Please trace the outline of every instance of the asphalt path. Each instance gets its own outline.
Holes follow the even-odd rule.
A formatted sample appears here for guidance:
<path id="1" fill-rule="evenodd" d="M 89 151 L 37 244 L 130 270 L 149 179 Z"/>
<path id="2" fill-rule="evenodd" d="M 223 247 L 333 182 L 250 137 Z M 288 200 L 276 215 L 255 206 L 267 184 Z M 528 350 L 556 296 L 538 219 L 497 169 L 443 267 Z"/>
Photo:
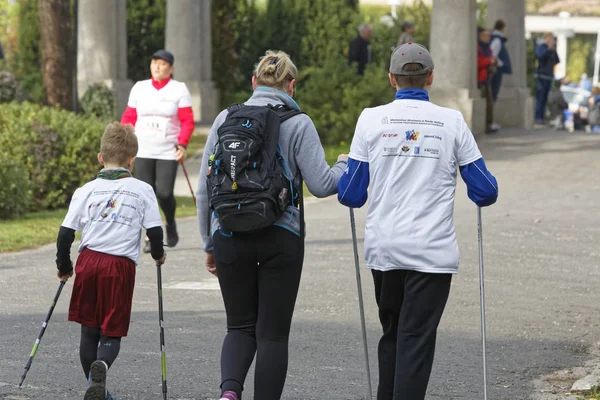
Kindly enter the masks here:
<path id="1" fill-rule="evenodd" d="M 554 372 L 593 363 L 593 349 L 600 340 L 598 315 L 600 272 L 598 268 L 600 251 L 600 135 L 568 134 L 562 132 L 505 130 L 494 136 L 478 138 L 489 168 L 499 181 L 500 197 L 498 204 L 484 210 L 484 249 L 487 310 L 489 399 L 540 399 L 539 379 Z M 331 199 L 307 201 L 307 243 L 304 269 L 290 340 L 290 363 L 283 399 L 305 400 L 314 399 L 351 400 L 366 398 L 366 383 L 348 209 Z M 0 255 L 0 398 L 16 400 L 41 399 L 81 399 L 87 383 L 78 362 L 79 326 L 66 320 L 72 282 L 66 285 L 22 390 L 17 387 L 24 365 L 58 285 L 55 273 L 53 244 L 33 251 Z M 218 397 L 220 348 L 225 331 L 223 305 L 216 279 L 204 270 L 196 219 L 190 218 L 179 220 L 181 241 L 177 247 L 168 251 L 168 260 L 163 269 L 169 399 L 214 399 Z M 436 357 L 427 399 L 482 399 L 482 376 L 476 207 L 467 199 L 465 185 L 460 181 L 456 191 L 455 221 L 461 252 L 460 272 L 453 279 L 450 297 L 439 330 Z M 109 390 L 125 399 L 161 399 L 160 357 L 157 304 L 156 268 L 148 256 L 143 256 L 138 268 L 130 333 L 122 342 L 121 354 L 109 374 Z M 363 267 L 362 271 L 373 387 L 377 384 L 377 342 L 380 334 L 370 272 Z M 362 243 L 365 209 L 356 210 L 359 238 Z M 244 399 L 252 399 L 253 373 L 249 373 Z M 194 180 L 198 175 L 188 169 Z"/>

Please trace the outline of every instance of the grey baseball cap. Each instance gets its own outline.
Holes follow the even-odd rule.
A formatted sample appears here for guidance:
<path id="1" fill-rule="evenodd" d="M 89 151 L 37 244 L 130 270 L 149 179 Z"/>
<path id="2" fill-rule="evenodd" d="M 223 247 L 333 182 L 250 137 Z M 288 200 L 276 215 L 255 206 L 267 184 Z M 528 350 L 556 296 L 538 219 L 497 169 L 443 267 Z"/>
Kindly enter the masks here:
<path id="1" fill-rule="evenodd" d="M 434 65 L 433 60 L 428 50 L 420 44 L 409 42 L 395 48 L 391 56 L 390 67 L 389 72 L 395 75 L 400 75 L 411 76 L 422 75 L 434 70 Z M 406 64 L 420 64 L 422 69 L 415 71 L 405 71 L 404 68 Z"/>

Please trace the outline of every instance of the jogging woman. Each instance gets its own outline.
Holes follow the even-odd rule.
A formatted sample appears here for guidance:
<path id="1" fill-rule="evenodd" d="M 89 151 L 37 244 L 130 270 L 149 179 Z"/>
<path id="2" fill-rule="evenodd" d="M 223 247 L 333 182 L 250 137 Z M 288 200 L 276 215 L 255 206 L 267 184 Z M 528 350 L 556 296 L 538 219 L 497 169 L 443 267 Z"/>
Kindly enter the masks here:
<path id="1" fill-rule="evenodd" d="M 134 168 L 135 176 L 153 187 L 166 220 L 167 246 L 172 247 L 178 243 L 178 235 L 175 220 L 176 201 L 174 195 L 174 187 L 179 162 L 186 159 L 186 148 L 194 129 L 194 121 L 189 90 L 184 83 L 172 79 L 174 57 L 170 52 L 161 49 L 152 55 L 150 66 L 151 79 L 137 82 L 131 90 L 128 104 L 120 123 L 134 125 L 139 144 L 139 148 Z M 150 252 L 149 242 L 147 238 L 144 252 Z"/>
<path id="2" fill-rule="evenodd" d="M 283 214 L 274 224 L 250 233 L 231 233 L 221 229 L 219 221 L 208 205 L 207 180 L 201 178 L 197 192 L 198 217 L 205 252 L 207 269 L 218 277 L 227 317 L 227 330 L 221 354 L 221 400 L 240 400 L 246 376 L 256 354 L 254 399 L 277 400 L 281 397 L 287 373 L 289 332 L 301 275 L 304 252 L 304 240 L 301 236 L 301 213 L 292 205 L 288 205 Z M 300 188 L 300 174 L 313 196 L 324 197 L 337 193 L 336 185 L 346 166 L 347 155 L 340 155 L 336 164 L 332 168 L 327 164 L 319 137 L 312 120 L 306 114 L 298 114 L 282 122 L 279 131 L 279 145 L 281 154 L 294 186 Z M 283 105 L 292 110 L 300 110 L 293 97 L 298 70 L 285 52 L 268 51 L 257 65 L 252 80 L 253 93 L 245 106 Z M 213 156 L 218 150 L 219 127 L 229 125 L 228 110 L 224 110 L 218 116 L 208 136 L 200 173 L 205 178 L 209 172 L 209 161 L 214 170 Z M 239 149 L 246 145 L 224 140 L 225 146 Z M 253 124 L 249 121 L 240 125 L 235 124 L 236 129 L 250 129 Z M 209 228 L 209 214 L 213 220 Z"/>

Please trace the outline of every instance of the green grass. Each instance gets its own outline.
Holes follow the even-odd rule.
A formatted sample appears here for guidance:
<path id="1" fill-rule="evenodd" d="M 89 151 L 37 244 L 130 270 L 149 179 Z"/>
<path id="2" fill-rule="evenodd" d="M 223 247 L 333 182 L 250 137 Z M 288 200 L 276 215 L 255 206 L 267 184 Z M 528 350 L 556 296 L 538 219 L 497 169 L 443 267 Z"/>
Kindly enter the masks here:
<path id="1" fill-rule="evenodd" d="M 594 387 L 589 393 L 578 395 L 578 399 L 595 400 L 600 400 L 600 387 Z"/>
<path id="2" fill-rule="evenodd" d="M 187 147 L 187 155 L 188 157 L 192 157 L 200 148 L 203 148 L 206 142 L 207 137 L 206 135 L 198 134 L 196 131 L 191 137 Z"/>
<path id="3" fill-rule="evenodd" d="M 66 214 L 66 209 L 59 209 L 59 210 L 36 212 L 27 214 L 22 218 L 11 220 L 0 220 L 0 252 L 10 252 L 34 248 L 46 244 L 54 242 L 61 224 Z M 192 197 L 176 197 L 177 209 L 176 214 L 178 218 L 196 216 L 196 211 Z"/>

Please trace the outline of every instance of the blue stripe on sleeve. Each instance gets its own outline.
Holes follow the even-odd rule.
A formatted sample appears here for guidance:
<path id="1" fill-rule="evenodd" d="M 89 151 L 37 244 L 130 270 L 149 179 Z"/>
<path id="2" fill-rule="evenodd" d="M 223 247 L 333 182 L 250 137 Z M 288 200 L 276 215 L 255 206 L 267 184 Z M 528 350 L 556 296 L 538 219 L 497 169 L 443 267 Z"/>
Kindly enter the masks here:
<path id="1" fill-rule="evenodd" d="M 347 168 L 345 172 L 341 177 L 338 183 L 338 199 L 340 203 L 348 207 L 355 208 L 359 208 L 363 206 L 367 200 L 368 194 L 369 178 L 369 166 L 368 162 L 362 162 L 349 158 Z"/>
<path id="2" fill-rule="evenodd" d="M 496 202 L 498 195 L 498 186 L 497 181 L 493 175 L 488 171 L 483 158 L 479 158 L 479 159 L 460 168 L 462 178 L 466 184 L 468 197 L 479 207 L 483 207 L 491 205 Z"/>

